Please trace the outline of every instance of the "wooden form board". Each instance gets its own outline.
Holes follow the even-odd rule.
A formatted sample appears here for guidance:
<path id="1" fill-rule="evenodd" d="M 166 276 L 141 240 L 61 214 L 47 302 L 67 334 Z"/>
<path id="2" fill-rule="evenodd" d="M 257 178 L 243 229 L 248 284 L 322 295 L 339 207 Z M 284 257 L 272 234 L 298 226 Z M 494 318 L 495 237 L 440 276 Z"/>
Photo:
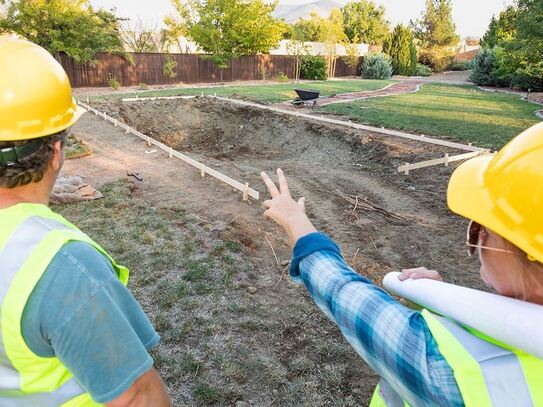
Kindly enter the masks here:
<path id="1" fill-rule="evenodd" d="M 146 101 L 158 100 L 162 100 L 183 99 L 192 99 L 196 98 L 196 96 L 186 95 L 187 96 L 183 96 L 179 95 L 181 96 L 171 96 L 149 97 L 145 97 L 125 98 L 121 99 L 123 103 L 124 102 Z"/>
<path id="2" fill-rule="evenodd" d="M 123 129 L 128 133 L 133 134 L 147 142 L 149 146 L 153 145 L 168 153 L 170 157 L 175 157 L 200 170 L 203 175 L 209 175 L 221 181 L 242 192 L 243 192 L 245 198 L 251 197 L 256 200 L 259 200 L 259 192 L 251 188 L 249 188 L 248 183 L 242 183 L 231 178 L 185 155 L 158 141 L 153 138 L 142 133 L 96 109 L 82 102 L 78 102 L 83 108 L 106 120 Z"/>
<path id="3" fill-rule="evenodd" d="M 444 157 L 437 159 L 429 160 L 416 163 L 407 163 L 403 165 L 398 167 L 398 172 L 404 172 L 407 176 L 411 170 L 429 167 L 432 166 L 444 164 L 446 167 L 451 162 L 466 160 L 477 156 L 486 154 L 490 154 L 490 150 L 484 150 L 480 151 L 472 152 L 458 155 L 450 156 L 446 153 Z"/>
<path id="4" fill-rule="evenodd" d="M 270 111 L 287 115 L 299 117 L 314 121 L 323 122 L 331 124 L 383 134 L 421 142 L 444 146 L 466 151 L 478 152 L 484 150 L 483 148 L 459 143 L 436 139 L 420 135 L 416 135 L 394 130 L 364 125 L 347 121 L 339 120 L 316 115 L 297 112 L 266 105 L 262 105 L 257 103 L 215 96 L 206 96 L 243 106 L 248 106 Z"/>

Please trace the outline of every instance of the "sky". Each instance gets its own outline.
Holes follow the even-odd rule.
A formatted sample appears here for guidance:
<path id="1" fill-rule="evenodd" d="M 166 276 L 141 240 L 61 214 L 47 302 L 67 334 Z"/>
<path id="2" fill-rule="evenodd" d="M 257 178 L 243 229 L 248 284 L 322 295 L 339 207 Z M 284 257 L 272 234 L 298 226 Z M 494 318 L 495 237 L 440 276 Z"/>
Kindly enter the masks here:
<path id="1" fill-rule="evenodd" d="M 512 0 L 453 0 L 453 18 L 457 27 L 457 31 L 462 37 L 471 36 L 479 37 L 483 35 L 493 14 L 497 14 L 509 4 Z M 115 7 L 119 15 L 134 20 L 140 19 L 148 26 L 162 25 L 163 16 L 173 11 L 170 0 L 155 0 L 151 1 L 141 0 L 89 0 L 94 5 L 109 9 Z M 419 17 L 424 7 L 425 0 L 374 0 L 379 4 L 385 5 L 387 18 L 393 25 L 401 22 L 406 23 Z M 315 0 L 280 0 L 280 4 L 299 4 L 310 3 Z M 335 0 L 345 4 L 345 0 Z"/>

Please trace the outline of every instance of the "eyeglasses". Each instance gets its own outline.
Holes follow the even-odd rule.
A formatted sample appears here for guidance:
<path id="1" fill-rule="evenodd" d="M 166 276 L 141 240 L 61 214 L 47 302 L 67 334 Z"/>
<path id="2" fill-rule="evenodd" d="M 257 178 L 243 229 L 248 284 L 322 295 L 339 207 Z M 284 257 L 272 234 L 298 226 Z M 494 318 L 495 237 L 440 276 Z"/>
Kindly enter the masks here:
<path id="1" fill-rule="evenodd" d="M 468 226 L 467 232 L 466 245 L 468 248 L 468 255 L 473 256 L 477 248 L 493 251 L 505 253 L 515 254 L 515 252 L 509 250 L 491 247 L 480 245 L 478 244 L 479 240 L 479 236 L 481 231 L 482 226 L 474 221 L 471 221 Z"/>

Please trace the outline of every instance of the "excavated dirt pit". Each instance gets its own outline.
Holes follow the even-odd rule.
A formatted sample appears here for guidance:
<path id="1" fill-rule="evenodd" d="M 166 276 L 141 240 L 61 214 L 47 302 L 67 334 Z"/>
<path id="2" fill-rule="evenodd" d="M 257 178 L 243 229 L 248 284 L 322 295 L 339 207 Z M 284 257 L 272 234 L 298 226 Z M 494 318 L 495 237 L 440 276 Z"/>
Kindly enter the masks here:
<path id="1" fill-rule="evenodd" d="M 115 101 L 94 105 L 100 110 L 236 179 L 247 181 L 262 193 L 261 202 L 268 196 L 259 177 L 260 171 L 272 172 L 279 166 L 286 172 L 293 197 L 305 196 L 308 213 L 318 228 L 332 236 L 340 245 L 346 259 L 355 270 L 377 282 L 389 271 L 418 266 L 439 270 L 447 281 L 481 289 L 476 259 L 468 259 L 464 246 L 466 221 L 450 213 L 446 206 L 445 194 L 447 182 L 454 167 L 435 167 L 414 171 L 409 177 L 396 172 L 397 165 L 437 157 L 453 150 L 335 126 L 316 124 L 302 119 L 204 98 L 186 100 L 165 100 L 129 103 Z M 223 333 L 241 345 L 254 340 L 254 354 L 266 355 L 286 369 L 285 381 L 277 388 L 252 378 L 253 372 L 243 385 L 244 398 L 253 400 L 252 405 L 366 405 L 377 378 L 340 337 L 336 328 L 332 328 L 301 290 L 294 293 L 276 265 L 264 236 L 269 235 L 280 259 L 287 259 L 289 254 L 283 234 L 261 220 L 261 210 L 258 205 L 245 206 L 234 192 L 222 185 L 188 175 L 173 182 L 185 191 L 180 202 L 191 212 L 205 219 L 230 219 L 227 229 L 219 233 L 219 237 L 237 241 L 246 248 L 242 260 L 255 271 L 250 284 L 260 288 L 249 309 L 274 329 L 259 329 L 249 333 L 227 330 Z M 299 371 L 292 367 L 301 354 L 318 367 Z M 340 368 L 339 384 L 328 384 L 326 377 L 327 368 Z M 120 139 L 108 141 L 120 149 L 123 143 L 140 143 L 129 135 L 115 134 Z M 178 400 L 187 400 L 181 393 L 191 383 L 176 384 L 168 381 Z M 239 288 L 228 301 L 249 301 L 243 285 L 239 282 Z M 317 349 L 334 343 L 343 353 L 336 355 L 327 351 L 325 357 Z M 88 121 L 81 129 L 89 135 L 99 132 L 97 123 Z M 214 203 L 202 198 L 202 192 L 215 188 Z M 146 198 L 161 208 L 166 205 L 164 196 L 154 203 L 152 193 Z M 153 171 L 158 169 L 165 158 L 157 157 Z M 293 320 L 293 310 L 301 314 L 299 323 Z M 145 185 L 152 191 L 156 184 L 146 181 Z M 176 353 L 165 344 L 167 354 Z M 176 163 L 168 162 L 164 166 L 169 168 Z M 297 386 L 307 387 L 302 393 Z M 216 374 L 223 381 L 224 374 Z"/>
<path id="2" fill-rule="evenodd" d="M 312 122 L 255 108 L 236 106 L 227 102 L 215 101 L 205 98 L 186 100 L 168 100 L 128 103 L 113 102 L 96 106 L 141 131 L 180 151 L 186 152 L 236 178 L 246 180 L 266 195 L 259 178 L 260 170 L 271 172 L 279 166 L 285 171 L 289 179 L 293 195 L 306 197 L 308 210 L 318 226 L 335 237 L 340 242 L 345 253 L 355 257 L 354 266 L 372 261 L 372 268 L 378 270 L 373 278 L 378 280 L 386 271 L 418 265 L 436 268 L 452 281 L 472 286 L 480 284 L 473 261 L 466 259 L 463 243 L 465 222 L 448 211 L 445 196 L 447 181 L 453 169 L 439 166 L 415 171 L 409 176 L 397 173 L 396 168 L 403 163 L 430 159 L 452 150 L 442 147 Z"/>

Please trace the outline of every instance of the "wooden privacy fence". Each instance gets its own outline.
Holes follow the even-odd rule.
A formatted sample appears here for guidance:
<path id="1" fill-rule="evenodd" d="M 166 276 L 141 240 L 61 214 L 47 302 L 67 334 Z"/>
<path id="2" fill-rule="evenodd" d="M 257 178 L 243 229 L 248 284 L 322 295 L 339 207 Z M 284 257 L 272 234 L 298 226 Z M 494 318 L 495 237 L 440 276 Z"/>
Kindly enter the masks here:
<path id="1" fill-rule="evenodd" d="M 95 56 L 94 63 L 77 64 L 65 54 L 60 55 L 59 61 L 67 73 L 73 87 L 102 87 L 109 86 L 109 78 L 114 78 L 123 86 L 134 86 L 143 83 L 150 85 L 155 85 L 177 83 L 197 83 L 244 80 L 258 80 L 275 78 L 282 72 L 290 78 L 294 78 L 295 57 L 287 55 L 264 55 L 244 56 L 230 61 L 229 67 L 221 71 L 209 60 L 198 54 L 131 53 L 133 62 L 120 56 L 106 53 L 100 53 Z M 335 76 L 340 77 L 357 75 L 360 71 L 361 57 L 355 67 L 348 66 L 340 56 L 337 61 Z M 164 75 L 163 68 L 167 58 L 171 58 L 176 64 L 177 77 L 170 79 Z"/>

